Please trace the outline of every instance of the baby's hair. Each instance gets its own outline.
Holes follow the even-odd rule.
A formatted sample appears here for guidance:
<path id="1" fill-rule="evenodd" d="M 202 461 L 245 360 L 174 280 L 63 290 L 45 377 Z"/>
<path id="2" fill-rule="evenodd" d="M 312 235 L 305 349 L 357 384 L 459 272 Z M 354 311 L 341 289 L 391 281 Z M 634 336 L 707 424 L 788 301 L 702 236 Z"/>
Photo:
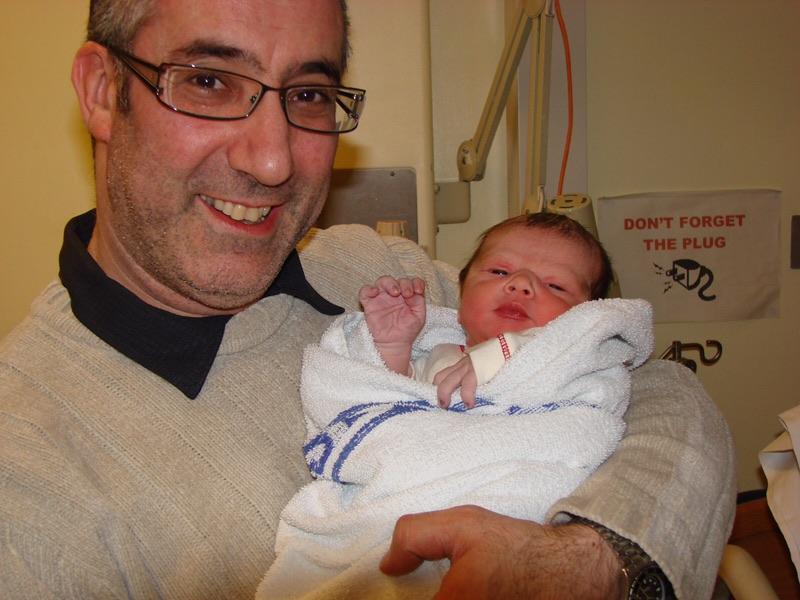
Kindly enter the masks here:
<path id="1" fill-rule="evenodd" d="M 597 279 L 593 283 L 590 291 L 592 300 L 606 297 L 612 278 L 612 270 L 610 258 L 600 242 L 578 222 L 566 216 L 556 213 L 536 212 L 513 217 L 496 224 L 485 231 L 481 234 L 477 248 L 459 274 L 459 282 L 462 287 L 473 262 L 479 257 L 485 242 L 489 236 L 499 231 L 515 226 L 523 226 L 535 229 L 552 231 L 566 238 L 579 241 L 585 244 L 600 260 L 600 273 Z"/>

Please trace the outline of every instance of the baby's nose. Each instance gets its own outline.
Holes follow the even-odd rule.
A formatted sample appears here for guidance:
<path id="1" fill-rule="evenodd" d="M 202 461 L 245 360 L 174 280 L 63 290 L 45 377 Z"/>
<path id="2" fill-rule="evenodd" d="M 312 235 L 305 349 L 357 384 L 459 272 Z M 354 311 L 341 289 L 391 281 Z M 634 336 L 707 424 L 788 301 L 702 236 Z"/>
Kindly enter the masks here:
<path id="1" fill-rule="evenodd" d="M 508 293 L 519 293 L 525 296 L 530 296 L 533 292 L 533 286 L 530 278 L 520 274 L 515 274 L 508 278 L 505 288 Z"/>

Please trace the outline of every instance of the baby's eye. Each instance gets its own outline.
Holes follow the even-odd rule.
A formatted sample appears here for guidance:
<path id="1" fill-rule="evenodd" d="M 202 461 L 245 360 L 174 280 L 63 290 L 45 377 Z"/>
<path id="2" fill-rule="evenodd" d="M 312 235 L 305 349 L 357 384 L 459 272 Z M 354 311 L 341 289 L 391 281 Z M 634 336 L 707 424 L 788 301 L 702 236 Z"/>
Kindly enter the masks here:
<path id="1" fill-rule="evenodd" d="M 494 269 L 490 269 L 490 273 L 496 275 L 501 276 L 505 276 L 509 273 L 503 269 L 499 269 L 495 268 Z"/>
<path id="2" fill-rule="evenodd" d="M 565 291 L 565 288 L 556 283 L 549 283 L 548 286 L 552 289 L 556 290 L 557 291 Z"/>

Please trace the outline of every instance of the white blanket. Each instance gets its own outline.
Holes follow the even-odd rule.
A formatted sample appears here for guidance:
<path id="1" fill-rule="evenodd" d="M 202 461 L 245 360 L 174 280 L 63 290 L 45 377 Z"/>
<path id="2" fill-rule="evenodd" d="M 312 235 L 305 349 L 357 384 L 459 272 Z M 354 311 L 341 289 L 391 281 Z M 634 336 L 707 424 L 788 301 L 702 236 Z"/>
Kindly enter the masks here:
<path id="1" fill-rule="evenodd" d="M 436 407 L 435 387 L 388 371 L 380 358 L 360 312 L 344 315 L 335 321 L 318 344 L 309 346 L 305 352 L 301 388 L 309 438 L 304 450 L 315 481 L 300 490 L 282 512 L 276 539 L 276 560 L 259 588 L 257 599 L 302 598 L 431 598 L 447 566 L 446 561 L 425 565 L 409 576 L 394 579 L 380 574 L 377 565 L 387 546 L 399 515 L 472 503 L 514 517 L 541 521 L 550 505 L 570 492 L 613 452 L 624 430 L 623 416 L 631 396 L 629 369 L 641 365 L 653 350 L 651 306 L 645 301 L 613 299 L 582 303 L 551 322 L 515 353 L 492 380 L 477 388 L 478 406 L 469 411 L 456 399 L 448 411 Z M 428 306 L 428 323 L 414 346 L 414 357 L 440 343 L 464 343 L 454 310 Z"/>

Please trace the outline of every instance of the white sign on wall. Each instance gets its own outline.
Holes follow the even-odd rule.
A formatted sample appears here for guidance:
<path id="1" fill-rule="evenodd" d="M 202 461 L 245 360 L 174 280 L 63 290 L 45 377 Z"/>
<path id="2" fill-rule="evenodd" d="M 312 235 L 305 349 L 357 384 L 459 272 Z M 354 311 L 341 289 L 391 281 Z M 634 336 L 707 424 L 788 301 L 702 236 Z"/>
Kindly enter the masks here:
<path id="1" fill-rule="evenodd" d="M 656 322 L 725 321 L 779 316 L 780 192 L 773 190 L 735 190 L 731 191 L 652 193 L 600 198 L 597 205 L 598 235 L 611 258 L 624 297 L 645 298 L 653 304 Z"/>

